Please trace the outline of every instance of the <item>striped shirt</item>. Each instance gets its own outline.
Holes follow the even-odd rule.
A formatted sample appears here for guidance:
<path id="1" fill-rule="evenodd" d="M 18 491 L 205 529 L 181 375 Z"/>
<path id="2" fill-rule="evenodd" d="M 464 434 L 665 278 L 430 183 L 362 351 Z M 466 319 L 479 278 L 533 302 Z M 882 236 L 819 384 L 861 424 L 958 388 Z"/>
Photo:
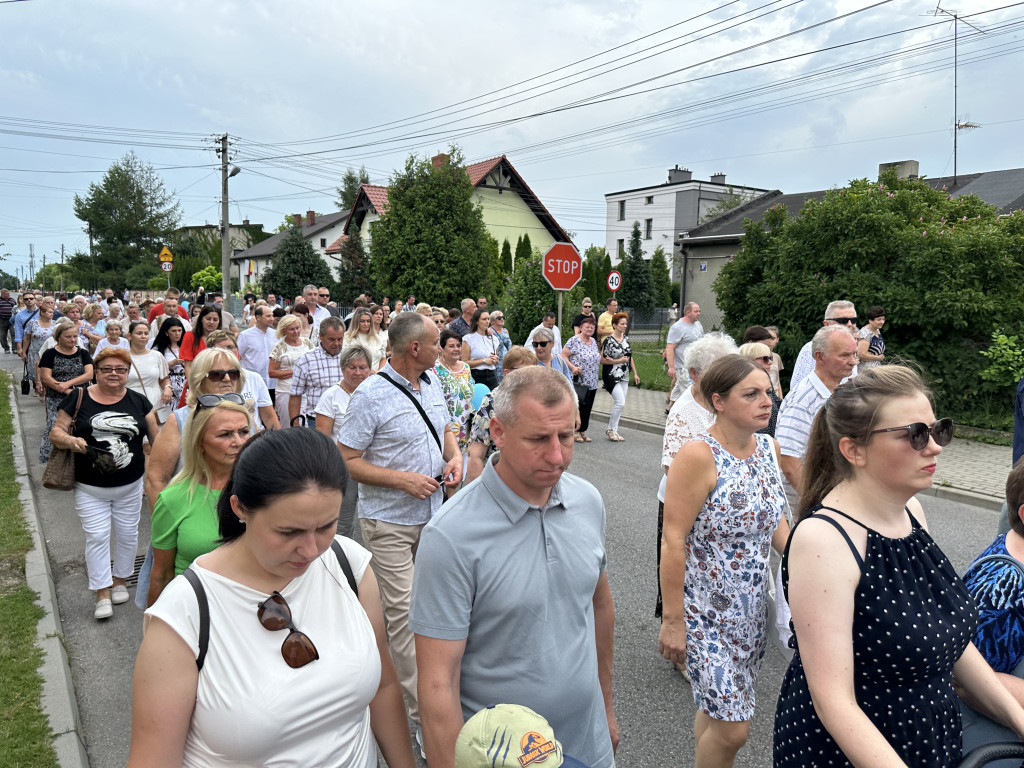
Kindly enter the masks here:
<path id="1" fill-rule="evenodd" d="M 784 399 L 778 415 L 778 421 L 775 435 L 782 455 L 803 459 L 806 452 L 813 421 L 816 414 L 826 404 L 831 393 L 813 370 Z M 798 496 L 787 480 L 784 484 L 792 505 Z"/>
<path id="2" fill-rule="evenodd" d="M 17 310 L 17 301 L 12 297 L 4 298 L 0 297 L 0 319 L 4 319 L 9 320 L 13 317 Z"/>

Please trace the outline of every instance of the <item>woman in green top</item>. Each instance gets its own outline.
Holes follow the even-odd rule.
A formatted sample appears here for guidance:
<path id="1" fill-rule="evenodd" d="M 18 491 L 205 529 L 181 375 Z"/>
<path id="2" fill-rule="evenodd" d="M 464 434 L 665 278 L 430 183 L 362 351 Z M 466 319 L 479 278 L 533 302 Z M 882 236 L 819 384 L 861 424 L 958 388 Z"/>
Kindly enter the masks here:
<path id="1" fill-rule="evenodd" d="M 154 551 L 154 562 L 148 594 L 148 605 L 152 606 L 167 584 L 191 565 L 195 558 L 214 549 L 220 537 L 216 507 L 221 492 L 229 480 L 236 457 L 250 435 L 251 425 L 249 412 L 243 405 L 230 399 L 234 393 L 226 395 L 200 395 L 195 408 L 186 422 L 182 444 L 184 461 L 183 469 L 159 495 L 154 507 L 151 532 Z"/>

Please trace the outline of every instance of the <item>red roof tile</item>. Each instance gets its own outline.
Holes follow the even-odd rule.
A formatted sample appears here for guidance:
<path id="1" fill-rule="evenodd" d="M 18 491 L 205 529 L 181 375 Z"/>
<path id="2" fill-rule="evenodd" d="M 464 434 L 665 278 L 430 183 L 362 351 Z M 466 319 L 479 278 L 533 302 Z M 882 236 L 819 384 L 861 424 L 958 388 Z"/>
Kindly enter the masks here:
<path id="1" fill-rule="evenodd" d="M 360 187 L 366 194 L 378 215 L 382 214 L 388 203 L 388 190 L 387 186 L 364 184 Z"/>
<path id="2" fill-rule="evenodd" d="M 332 253 L 339 253 L 342 249 L 343 244 L 349 235 L 343 234 L 335 241 L 329 246 L 325 249 L 325 253 L 331 254 Z"/>
<path id="3" fill-rule="evenodd" d="M 475 188 L 488 174 L 492 169 L 505 159 L 504 155 L 469 165 L 467 165 L 465 170 Z"/>

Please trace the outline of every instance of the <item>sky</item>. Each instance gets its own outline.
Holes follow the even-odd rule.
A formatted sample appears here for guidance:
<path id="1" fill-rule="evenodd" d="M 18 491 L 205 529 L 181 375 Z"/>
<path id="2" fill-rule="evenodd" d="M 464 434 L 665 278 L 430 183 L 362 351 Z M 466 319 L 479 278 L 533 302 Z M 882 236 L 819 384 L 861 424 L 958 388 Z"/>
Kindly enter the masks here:
<path id="1" fill-rule="evenodd" d="M 796 192 L 844 186 L 850 179 L 876 176 L 879 162 L 918 159 L 922 176 L 952 175 L 954 119 L 981 127 L 959 132 L 957 167 L 963 173 L 1022 167 L 1024 4 L 1003 0 L 952 0 L 941 8 L 958 15 L 957 110 L 954 106 L 954 20 L 931 0 L 619 0 L 490 2 L 411 0 L 222 1 L 0 0 L 0 256 L 0 268 L 15 275 L 34 247 L 36 267 L 89 245 L 72 203 L 129 150 L 151 165 L 180 203 L 184 226 L 219 222 L 220 174 L 214 139 L 229 134 L 232 160 L 242 170 L 230 180 L 230 222 L 247 219 L 273 231 L 289 213 L 337 211 L 335 190 L 346 168 L 365 166 L 373 183 L 384 184 L 412 153 L 426 158 L 457 144 L 468 163 L 505 154 L 580 248 L 604 243 L 605 193 L 662 183 L 673 165 L 691 169 L 697 180 L 721 171 L 729 184 Z"/>

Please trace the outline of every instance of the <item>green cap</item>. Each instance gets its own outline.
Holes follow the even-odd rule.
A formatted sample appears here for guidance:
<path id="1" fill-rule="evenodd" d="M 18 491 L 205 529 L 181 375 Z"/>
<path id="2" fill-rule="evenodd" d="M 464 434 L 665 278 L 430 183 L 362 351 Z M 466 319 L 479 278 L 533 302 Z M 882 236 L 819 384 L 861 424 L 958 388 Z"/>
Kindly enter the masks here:
<path id="1" fill-rule="evenodd" d="M 533 766 L 540 768 L 560 768 L 564 763 L 562 749 L 546 719 L 527 707 L 511 704 L 498 704 L 482 709 L 466 722 L 457 739 L 455 751 L 455 768 L 529 768 Z"/>

